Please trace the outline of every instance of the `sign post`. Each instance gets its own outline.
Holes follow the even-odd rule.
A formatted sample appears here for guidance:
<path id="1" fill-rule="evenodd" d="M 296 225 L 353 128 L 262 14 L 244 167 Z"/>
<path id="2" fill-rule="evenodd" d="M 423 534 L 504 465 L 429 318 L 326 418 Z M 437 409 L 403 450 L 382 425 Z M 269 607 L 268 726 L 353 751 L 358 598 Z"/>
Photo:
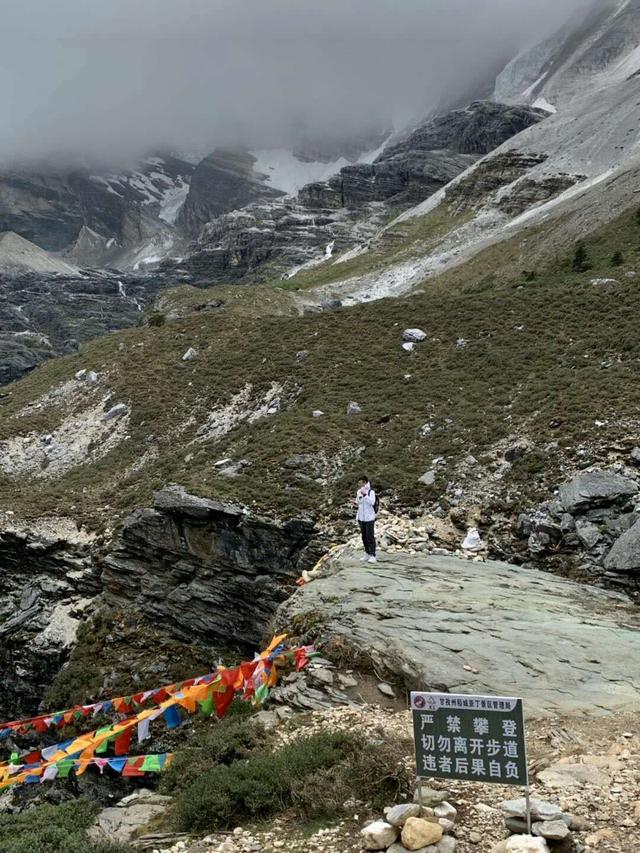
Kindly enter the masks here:
<path id="1" fill-rule="evenodd" d="M 422 778 L 454 779 L 495 784 L 521 786 L 525 788 L 526 809 L 528 830 L 531 835 L 531 816 L 525 726 L 522 700 L 517 698 L 440 693 L 411 692 L 411 702 L 419 791 Z"/>

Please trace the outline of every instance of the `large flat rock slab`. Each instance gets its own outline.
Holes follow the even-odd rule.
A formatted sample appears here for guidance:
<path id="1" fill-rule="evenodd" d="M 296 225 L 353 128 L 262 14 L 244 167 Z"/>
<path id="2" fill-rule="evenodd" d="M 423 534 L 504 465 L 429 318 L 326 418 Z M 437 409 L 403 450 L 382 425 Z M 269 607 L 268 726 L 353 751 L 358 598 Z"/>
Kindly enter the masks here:
<path id="1" fill-rule="evenodd" d="M 542 573 L 497 562 L 475 563 L 451 557 L 396 555 L 383 557 L 375 567 L 343 558 L 332 574 L 314 581 L 296 592 L 278 611 L 278 625 L 285 628 L 310 626 L 321 641 L 338 640 L 353 651 L 371 660 L 378 671 L 392 672 L 410 688 L 481 694 L 515 695 L 523 698 L 528 716 L 593 715 L 640 708 L 640 612 L 623 596 Z"/>

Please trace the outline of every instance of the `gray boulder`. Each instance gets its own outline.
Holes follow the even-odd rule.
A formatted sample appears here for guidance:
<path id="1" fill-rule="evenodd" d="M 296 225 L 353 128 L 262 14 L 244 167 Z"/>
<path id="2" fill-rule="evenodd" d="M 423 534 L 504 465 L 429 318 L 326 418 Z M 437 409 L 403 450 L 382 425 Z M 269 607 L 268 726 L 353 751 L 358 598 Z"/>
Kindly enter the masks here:
<path id="1" fill-rule="evenodd" d="M 425 332 L 418 328 L 412 328 L 408 329 L 405 329 L 403 333 L 403 339 L 408 342 L 418 343 L 425 340 L 427 336 Z"/>
<path id="2" fill-rule="evenodd" d="M 354 416 L 358 415 L 362 413 L 362 408 L 358 403 L 354 401 L 350 401 L 347 406 L 346 412 L 347 416 Z"/>
<path id="3" fill-rule="evenodd" d="M 97 816 L 95 825 L 90 828 L 88 833 L 90 840 L 98 842 L 106 839 L 123 842 L 127 842 L 133 839 L 149 822 L 163 814 L 168 808 L 171 802 L 171 797 L 160 795 L 145 788 L 126 797 L 114 806 L 103 810 Z"/>
<path id="4" fill-rule="evenodd" d="M 313 636 L 320 650 L 325 642 L 343 642 L 351 655 L 365 655 L 381 673 L 412 690 L 431 683 L 453 691 L 463 677 L 468 693 L 506 695 L 509 689 L 525 693 L 530 714 L 574 714 L 597 705 L 618 710 L 635 707 L 640 691 L 634 686 L 640 677 L 640 634 L 631 627 L 632 609 L 615 596 L 587 585 L 555 577 L 550 573 L 510 566 L 488 560 L 480 568 L 455 556 L 385 553 L 383 568 L 373 580 L 369 567 L 346 555 L 337 558 L 329 577 L 325 573 L 297 591 L 278 611 L 274 626 L 285 631 L 293 624 L 313 624 Z M 476 672 L 463 671 L 461 660 L 471 654 Z M 473 613 L 473 635 L 468 633 L 468 613 Z M 567 655 L 558 655 L 558 647 L 567 648 Z"/>
<path id="5" fill-rule="evenodd" d="M 532 829 L 534 835 L 548 839 L 560 841 L 566 838 L 570 833 L 569 826 L 562 820 L 547 820 L 545 821 L 537 822 L 533 824 Z"/>
<path id="6" fill-rule="evenodd" d="M 601 537 L 601 534 L 598 526 L 584 519 L 579 518 L 576 522 L 576 534 L 579 540 L 584 547 L 589 550 L 595 547 L 598 543 Z"/>
<path id="7" fill-rule="evenodd" d="M 621 572 L 636 572 L 640 570 L 640 519 L 615 542 L 613 547 L 605 559 L 605 568 L 610 571 Z"/>
<path id="8" fill-rule="evenodd" d="M 106 412 L 103 416 L 103 421 L 108 421 L 116 419 L 124 415 L 127 411 L 127 407 L 124 403 L 120 403 L 115 405 Z"/>
<path id="9" fill-rule="evenodd" d="M 572 533 L 576 530 L 576 525 L 575 520 L 570 513 L 563 513 L 561 519 L 561 530 L 564 536 L 565 535 Z"/>
<path id="10" fill-rule="evenodd" d="M 316 461 L 316 457 L 311 454 L 295 454 L 285 459 L 283 464 L 285 467 L 294 469 L 311 465 Z"/>
<path id="11" fill-rule="evenodd" d="M 530 802 L 531 812 L 532 818 L 537 821 L 544 822 L 557 821 L 562 819 L 563 812 L 559 807 L 547 801 L 532 798 Z M 506 816 L 526 819 L 526 802 L 525 797 L 501 802 L 498 806 Z"/>
<path id="12" fill-rule="evenodd" d="M 436 472 L 432 470 L 422 475 L 419 479 L 419 482 L 427 486 L 431 486 L 435 484 L 436 478 Z"/>
<path id="13" fill-rule="evenodd" d="M 540 555 L 546 553 L 550 546 L 551 542 L 551 537 L 546 533 L 540 530 L 540 532 L 532 532 L 528 539 L 528 550 L 533 555 Z"/>
<path id="14" fill-rule="evenodd" d="M 363 848 L 370 851 L 385 850 L 396 841 L 398 833 L 397 828 L 392 826 L 385 821 L 378 820 L 361 829 L 362 843 Z"/>
<path id="15" fill-rule="evenodd" d="M 190 347 L 184 354 L 181 359 L 184 361 L 191 361 L 196 359 L 198 354 L 196 348 Z"/>
<path id="16" fill-rule="evenodd" d="M 421 806 L 417 803 L 411 803 L 409 804 L 400 804 L 385 810 L 385 816 L 386 820 L 391 826 L 402 827 L 409 817 L 419 817 L 421 810 Z"/>
<path id="17" fill-rule="evenodd" d="M 420 803 L 423 807 L 434 808 L 444 802 L 447 801 L 450 795 L 448 791 L 435 789 L 424 786 L 420 789 L 416 789 L 414 796 L 414 802 Z"/>
<path id="18" fill-rule="evenodd" d="M 633 480 L 611 471 L 594 471 L 578 474 L 569 483 L 563 484 L 560 488 L 560 500 L 566 512 L 574 514 L 583 512 L 591 508 L 614 503 L 624 498 L 634 495 L 638 492 L 638 486 Z"/>
<path id="19" fill-rule="evenodd" d="M 635 447 L 631 453 L 631 460 L 634 465 L 640 466 L 640 447 Z"/>

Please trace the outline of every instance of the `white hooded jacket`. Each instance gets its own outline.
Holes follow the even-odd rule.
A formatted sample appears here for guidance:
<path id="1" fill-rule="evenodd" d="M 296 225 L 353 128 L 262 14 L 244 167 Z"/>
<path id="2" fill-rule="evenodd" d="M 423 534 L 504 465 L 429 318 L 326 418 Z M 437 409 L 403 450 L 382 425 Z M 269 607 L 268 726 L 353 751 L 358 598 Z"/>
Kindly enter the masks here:
<path id="1" fill-rule="evenodd" d="M 375 492 L 371 487 L 370 482 L 365 485 L 366 494 L 363 496 L 358 489 L 356 497 L 358 506 L 356 520 L 366 522 L 376 520 L 375 506 L 376 498 Z"/>

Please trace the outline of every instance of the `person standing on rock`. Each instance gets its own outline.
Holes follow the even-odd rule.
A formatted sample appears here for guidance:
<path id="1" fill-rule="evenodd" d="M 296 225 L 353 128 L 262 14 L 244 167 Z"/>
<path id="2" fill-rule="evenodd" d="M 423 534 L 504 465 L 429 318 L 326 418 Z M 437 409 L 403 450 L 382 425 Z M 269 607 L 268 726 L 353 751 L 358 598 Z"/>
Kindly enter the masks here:
<path id="1" fill-rule="evenodd" d="M 376 554 L 375 526 L 377 503 L 376 493 L 372 488 L 369 479 L 365 476 L 359 479 L 359 486 L 356 497 L 357 509 L 357 519 L 360 529 L 365 552 L 362 560 L 371 563 L 377 563 Z"/>

